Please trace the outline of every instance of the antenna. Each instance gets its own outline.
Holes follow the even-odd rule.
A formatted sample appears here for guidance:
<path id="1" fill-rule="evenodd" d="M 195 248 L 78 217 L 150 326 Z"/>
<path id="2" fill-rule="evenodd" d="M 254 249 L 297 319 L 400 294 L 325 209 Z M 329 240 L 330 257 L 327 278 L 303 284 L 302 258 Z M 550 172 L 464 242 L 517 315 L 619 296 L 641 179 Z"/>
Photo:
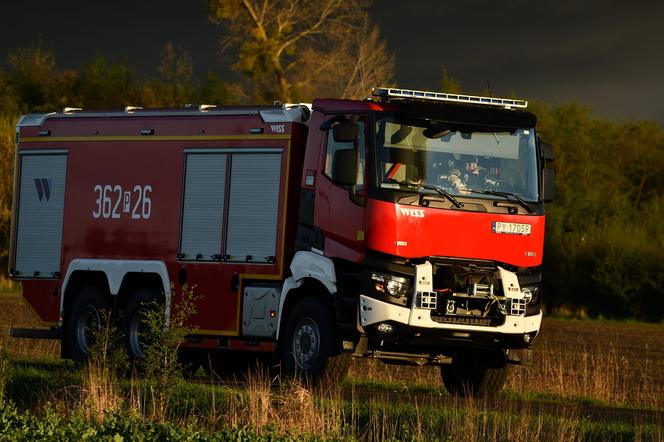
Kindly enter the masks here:
<path id="1" fill-rule="evenodd" d="M 493 97 L 492 91 L 489 79 L 486 80 L 488 95 L 489 93 L 489 97 Z"/>

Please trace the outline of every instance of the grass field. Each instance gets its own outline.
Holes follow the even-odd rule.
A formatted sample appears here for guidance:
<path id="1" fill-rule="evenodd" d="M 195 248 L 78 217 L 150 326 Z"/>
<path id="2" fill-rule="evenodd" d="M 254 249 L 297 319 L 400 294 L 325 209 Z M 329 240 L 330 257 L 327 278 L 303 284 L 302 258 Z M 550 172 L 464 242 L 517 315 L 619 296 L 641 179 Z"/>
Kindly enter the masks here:
<path id="1" fill-rule="evenodd" d="M 184 438 L 191 438 L 187 429 L 196 424 L 204 430 L 200 440 L 215 440 L 217 429 L 244 429 L 251 438 L 307 434 L 319 437 L 370 439 L 435 439 L 447 437 L 451 440 L 605 440 L 650 440 L 664 437 L 662 422 L 655 426 L 640 426 L 638 422 L 608 425 L 591 422 L 579 414 L 574 404 L 584 403 L 599 404 L 609 407 L 630 407 L 664 411 L 664 325 L 545 318 L 530 367 L 512 367 L 503 397 L 535 402 L 543 401 L 569 405 L 567 416 L 553 416 L 540 412 L 511 409 L 496 411 L 481 401 L 462 400 L 446 407 L 432 407 L 419 402 L 415 395 L 412 403 L 391 403 L 387 395 L 381 400 L 380 391 L 425 392 L 446 396 L 437 369 L 386 365 L 372 360 L 354 360 L 345 386 L 353 389 L 371 385 L 377 392 L 374 400 L 364 401 L 341 399 L 339 390 L 314 394 L 296 384 L 276 387 L 264 374 L 253 375 L 241 389 L 218 383 L 208 386 L 184 384 L 170 400 L 169 412 L 157 419 L 151 408 L 155 393 L 137 381 L 124 381 L 105 390 L 90 389 L 91 381 L 74 370 L 72 364 L 52 364 L 56 370 L 15 363 L 14 378 L 8 387 L 8 395 L 17 401 L 24 413 L 34 412 L 43 417 L 44 403 L 55 403 L 64 426 L 76 424 L 83 402 L 88 413 L 95 403 L 103 410 L 113 408 L 136 420 L 125 422 L 125 428 L 141 428 L 149 421 L 159 426 L 144 431 L 172 431 Z M 5 344 L 13 360 L 54 361 L 59 355 L 59 344 L 55 341 L 10 339 Z M 0 293 L 0 328 L 38 326 L 39 322 L 17 293 Z M 106 419 L 97 419 L 96 435 L 108 430 Z M 165 421 L 178 423 L 175 427 L 163 427 Z M 91 390 L 107 393 L 85 396 Z M 456 432 L 460 427 L 465 429 L 462 435 Z"/>
<path id="2" fill-rule="evenodd" d="M 664 409 L 664 326 L 639 323 L 544 318 L 540 335 L 535 344 L 533 361 L 530 367 L 511 366 L 506 390 L 526 395 L 578 399 L 613 405 L 640 407 L 659 409 Z M 440 385 L 439 369 L 431 367 L 414 368 L 405 366 L 387 366 L 377 361 L 355 360 L 349 377 L 356 380 L 381 380 L 405 387 L 410 385 L 425 386 Z"/>

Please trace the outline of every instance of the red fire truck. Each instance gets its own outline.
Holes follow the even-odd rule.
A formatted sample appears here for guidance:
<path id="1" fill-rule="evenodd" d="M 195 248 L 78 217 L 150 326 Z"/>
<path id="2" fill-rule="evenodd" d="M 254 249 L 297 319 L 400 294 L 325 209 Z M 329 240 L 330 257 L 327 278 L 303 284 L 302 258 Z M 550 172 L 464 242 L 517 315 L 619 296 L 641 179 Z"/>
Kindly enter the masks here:
<path id="1" fill-rule="evenodd" d="M 371 98 L 364 100 L 318 99 L 311 104 L 240 107 L 189 105 L 181 109 L 146 109 L 131 107 L 117 111 L 87 111 L 69 108 L 57 113 L 25 115 L 18 123 L 10 270 L 11 277 L 22 282 L 23 296 L 49 328 L 39 331 L 14 329 L 13 335 L 61 338 L 63 357 L 84 361 L 90 350 L 92 325 L 100 323 L 100 310 L 109 309 L 117 313 L 130 357 L 142 357 L 142 314 L 145 302 L 159 300 L 170 312 L 172 293 L 194 285 L 198 298 L 188 352 L 216 349 L 225 361 L 235 358 L 231 351 L 271 353 L 288 375 L 300 371 L 313 378 L 344 375 L 350 356 L 376 358 L 389 363 L 440 366 L 443 383 L 453 393 L 495 393 L 501 388 L 507 364 L 520 362 L 514 350 L 531 348 L 541 323 L 541 268 L 545 225 L 544 204 L 553 197 L 552 149 L 537 138 L 535 115 L 524 110 L 526 101 L 376 87 Z"/>

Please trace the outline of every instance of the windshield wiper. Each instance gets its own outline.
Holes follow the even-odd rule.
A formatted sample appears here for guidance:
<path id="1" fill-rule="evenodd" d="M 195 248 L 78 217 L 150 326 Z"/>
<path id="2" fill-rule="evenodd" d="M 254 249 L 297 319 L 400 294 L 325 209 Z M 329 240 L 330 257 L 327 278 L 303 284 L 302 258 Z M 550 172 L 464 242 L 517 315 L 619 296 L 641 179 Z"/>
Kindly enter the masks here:
<path id="1" fill-rule="evenodd" d="M 436 191 L 439 195 L 443 196 L 449 200 L 455 207 L 459 208 L 463 207 L 463 203 L 459 202 L 456 198 L 443 188 L 439 186 L 427 184 L 421 184 L 417 187 Z"/>
<path id="2" fill-rule="evenodd" d="M 533 210 L 528 203 L 515 193 L 498 191 L 484 190 L 468 189 L 469 192 L 474 193 L 491 195 L 500 196 L 506 199 L 517 203 L 523 207 L 528 213 L 533 213 Z"/>

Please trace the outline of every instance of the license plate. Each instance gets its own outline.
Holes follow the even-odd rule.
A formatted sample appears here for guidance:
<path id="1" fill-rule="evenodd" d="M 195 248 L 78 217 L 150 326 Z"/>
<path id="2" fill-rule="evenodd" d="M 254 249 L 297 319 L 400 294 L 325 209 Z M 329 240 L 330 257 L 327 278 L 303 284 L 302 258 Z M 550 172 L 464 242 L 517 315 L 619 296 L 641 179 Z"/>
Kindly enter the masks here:
<path id="1" fill-rule="evenodd" d="M 495 233 L 507 234 L 526 235 L 531 235 L 531 224 L 515 223 L 505 222 L 501 222 L 493 221 L 492 224 L 492 231 Z"/>

